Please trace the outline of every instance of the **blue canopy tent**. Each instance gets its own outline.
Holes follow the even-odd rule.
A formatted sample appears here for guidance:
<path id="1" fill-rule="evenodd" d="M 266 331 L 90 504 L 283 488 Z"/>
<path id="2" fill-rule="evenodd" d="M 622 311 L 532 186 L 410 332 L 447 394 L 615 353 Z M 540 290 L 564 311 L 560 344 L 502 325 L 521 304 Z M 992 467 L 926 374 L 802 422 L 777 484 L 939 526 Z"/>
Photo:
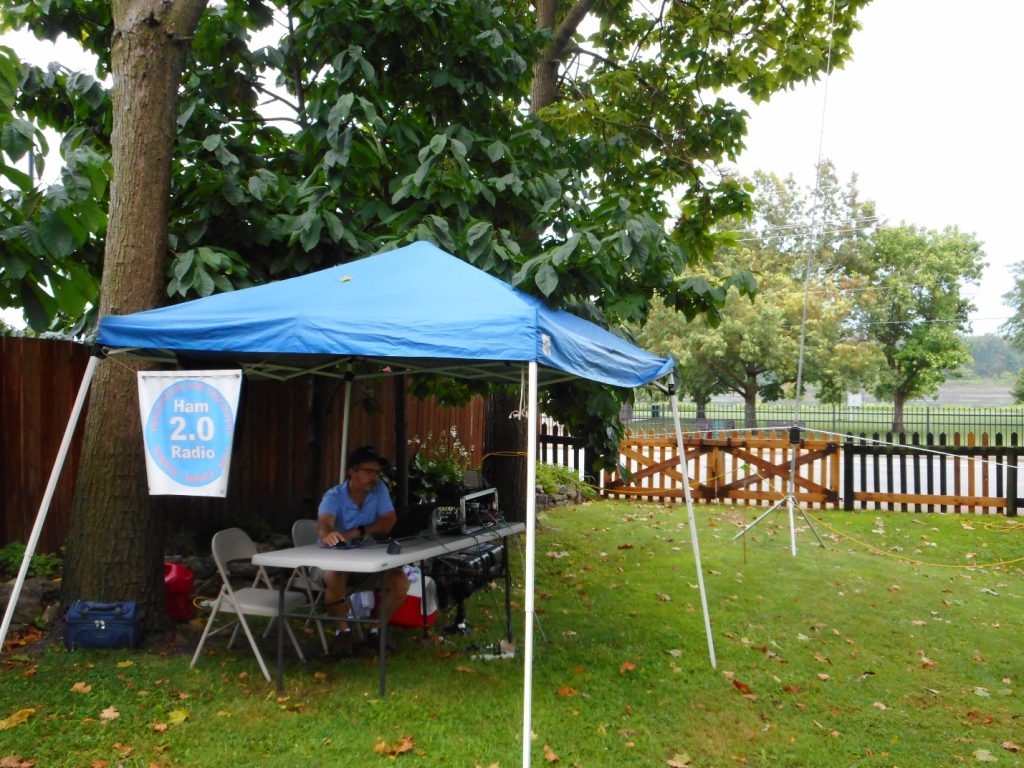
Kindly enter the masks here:
<path id="1" fill-rule="evenodd" d="M 494 382 L 527 383 L 529 435 L 537 435 L 537 388 L 578 377 L 629 389 L 674 376 L 674 360 L 655 356 L 590 322 L 556 309 L 424 241 L 299 277 L 130 315 L 102 318 L 96 342 L 106 355 L 130 353 L 174 365 L 214 362 L 239 366 L 250 376 L 284 379 L 307 374 L 345 376 L 347 414 L 352 379 L 423 373 Z M 534 599 L 536 439 L 529 440 L 527 458 L 526 573 L 523 763 L 529 765 Z M 711 664 L 715 661 L 674 385 L 670 392 Z M 90 361 L 50 483 L 54 487 L 98 358 Z M 49 486 L 35 526 L 40 529 L 53 492 Z M 20 587 L 21 573 L 7 611 L 10 615 Z M 36 544 L 30 537 L 24 570 Z M 5 635 L 10 620 L 6 615 L 0 639 Z"/>

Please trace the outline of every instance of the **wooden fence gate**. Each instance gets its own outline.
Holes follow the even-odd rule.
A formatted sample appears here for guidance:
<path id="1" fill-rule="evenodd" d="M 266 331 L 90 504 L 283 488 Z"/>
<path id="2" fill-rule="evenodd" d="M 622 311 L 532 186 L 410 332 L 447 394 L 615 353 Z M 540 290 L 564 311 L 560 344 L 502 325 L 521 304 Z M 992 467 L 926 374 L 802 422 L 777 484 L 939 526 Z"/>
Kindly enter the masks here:
<path id="1" fill-rule="evenodd" d="M 837 437 L 817 437 L 809 435 L 792 445 L 787 432 L 703 433 L 685 437 L 684 447 L 692 497 L 695 501 L 720 501 L 753 505 L 771 505 L 788 494 L 793 450 L 797 451 L 794 496 L 799 503 L 811 507 L 838 507 L 840 503 L 840 443 Z M 627 434 L 620 446 L 620 460 L 625 466 L 626 474 L 615 473 L 605 478 L 604 489 L 609 498 L 639 498 L 645 500 L 678 500 L 684 498 L 683 480 L 678 468 L 678 451 L 675 436 L 666 434 L 647 434 L 640 432 Z"/>

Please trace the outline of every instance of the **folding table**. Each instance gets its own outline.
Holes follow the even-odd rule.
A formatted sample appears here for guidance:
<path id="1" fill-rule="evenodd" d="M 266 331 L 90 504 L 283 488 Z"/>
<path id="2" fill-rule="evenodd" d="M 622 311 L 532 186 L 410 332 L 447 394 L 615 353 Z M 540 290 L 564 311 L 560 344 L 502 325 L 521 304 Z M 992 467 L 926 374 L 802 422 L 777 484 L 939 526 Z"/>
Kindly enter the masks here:
<path id="1" fill-rule="evenodd" d="M 501 539 L 507 550 L 507 538 L 526 530 L 524 523 L 503 523 L 460 534 L 434 535 L 426 534 L 401 540 L 401 551 L 395 555 L 387 553 L 387 541 L 353 548 L 330 548 L 315 544 L 288 548 L 255 554 L 252 558 L 253 565 L 292 570 L 299 567 L 316 567 L 325 570 L 355 573 L 377 573 L 469 549 L 479 544 Z M 289 614 L 284 609 L 287 578 L 279 579 L 279 603 L 281 620 L 278 625 L 277 683 L 279 692 L 283 687 L 284 622 L 289 618 L 310 618 L 305 614 Z M 379 630 L 379 694 L 384 698 L 386 682 L 386 645 L 387 623 L 376 620 Z M 506 556 L 506 617 L 509 634 L 511 630 L 510 574 Z M 381 605 L 387 604 L 386 582 L 380 600 Z"/>

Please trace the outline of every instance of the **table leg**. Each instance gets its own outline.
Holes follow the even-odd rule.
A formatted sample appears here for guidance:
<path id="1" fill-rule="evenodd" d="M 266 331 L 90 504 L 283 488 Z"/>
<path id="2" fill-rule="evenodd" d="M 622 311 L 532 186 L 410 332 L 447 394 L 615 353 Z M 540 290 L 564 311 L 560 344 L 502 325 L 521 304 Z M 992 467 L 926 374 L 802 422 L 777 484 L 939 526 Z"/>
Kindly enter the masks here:
<path id="1" fill-rule="evenodd" d="M 507 640 L 510 644 L 513 640 L 512 613 L 511 606 L 511 573 L 509 561 L 509 546 L 508 537 L 502 537 L 504 570 L 505 574 L 505 610 L 506 616 Z"/>
<path id="2" fill-rule="evenodd" d="M 285 627 L 284 624 L 286 620 L 284 613 L 286 584 L 283 582 L 279 588 L 279 600 L 277 650 L 277 689 L 280 694 L 283 690 L 283 655 Z"/>
<path id="3" fill-rule="evenodd" d="M 385 577 L 381 590 L 381 604 L 378 611 L 379 664 L 379 695 L 382 700 L 385 696 L 386 682 L 386 668 L 387 642 L 386 638 L 388 622 L 386 614 L 386 610 L 388 598 L 388 581 Z"/>

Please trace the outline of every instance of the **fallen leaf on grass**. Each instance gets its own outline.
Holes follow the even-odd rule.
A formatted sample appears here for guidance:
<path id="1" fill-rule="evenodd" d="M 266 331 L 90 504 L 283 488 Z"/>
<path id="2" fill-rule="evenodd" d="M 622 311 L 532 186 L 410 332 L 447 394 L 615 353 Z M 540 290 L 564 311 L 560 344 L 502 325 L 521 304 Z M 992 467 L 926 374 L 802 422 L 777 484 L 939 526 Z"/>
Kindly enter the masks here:
<path id="1" fill-rule="evenodd" d="M 100 715 L 100 719 L 106 721 L 117 719 L 120 715 L 119 711 L 115 708 L 111 706 L 101 711 Z"/>
<path id="2" fill-rule="evenodd" d="M 921 657 L 921 668 L 926 669 L 930 669 L 936 667 L 936 662 L 933 660 L 922 654 Z"/>
<path id="3" fill-rule="evenodd" d="M 750 686 L 738 680 L 732 679 L 732 685 L 738 690 L 742 693 L 747 694 L 753 693 Z"/>
<path id="4" fill-rule="evenodd" d="M 689 768 L 691 760 L 690 756 L 685 753 L 677 753 L 667 760 L 667 765 L 671 768 Z"/>
<path id="5" fill-rule="evenodd" d="M 114 742 L 113 747 L 117 752 L 120 758 L 125 759 L 132 757 L 134 750 L 132 746 L 118 742 Z"/>
<path id="6" fill-rule="evenodd" d="M 559 757 L 556 755 L 548 744 L 545 744 L 543 748 L 544 750 L 544 758 L 547 762 L 552 763 L 559 762 Z"/>
<path id="7" fill-rule="evenodd" d="M 458 665 L 454 668 L 456 672 L 465 673 L 472 673 L 476 670 L 470 667 L 462 665 Z"/>
<path id="8" fill-rule="evenodd" d="M 24 760 L 18 755 L 11 754 L 0 759 L 0 768 L 35 768 L 37 762 L 33 760 Z"/>
<path id="9" fill-rule="evenodd" d="M 91 690 L 91 686 L 83 682 L 75 682 L 71 687 L 69 691 L 79 693 L 89 693 Z"/>
<path id="10" fill-rule="evenodd" d="M 665 594 L 659 594 L 658 596 L 658 600 L 662 602 L 670 602 L 672 599 L 669 595 Z"/>
<path id="11" fill-rule="evenodd" d="M 622 543 L 617 546 L 618 549 L 623 550 L 632 549 L 634 545 L 627 543 Z"/>
<path id="12" fill-rule="evenodd" d="M 830 675 L 829 675 L 825 673 L 817 673 L 817 678 L 822 681 L 826 681 L 830 680 Z"/>
<path id="13" fill-rule="evenodd" d="M 19 647 L 24 647 L 33 643 L 42 638 L 43 634 L 42 631 L 35 627 L 29 627 L 15 635 L 9 636 L 2 649 L 6 652 Z"/>
<path id="14" fill-rule="evenodd" d="M 13 713 L 6 718 L 0 721 L 0 731 L 9 729 L 17 726 L 27 721 L 30 717 L 36 713 L 36 708 L 24 708 Z"/>
<path id="15" fill-rule="evenodd" d="M 168 731 L 169 727 L 168 723 L 154 723 L 152 727 L 152 731 L 156 733 L 163 733 Z"/>
<path id="16" fill-rule="evenodd" d="M 129 668 L 134 666 L 134 662 L 130 660 L 126 660 L 115 663 L 117 668 Z"/>
<path id="17" fill-rule="evenodd" d="M 824 664 L 829 664 L 831 663 L 829 658 L 819 653 L 815 653 L 814 656 L 815 661 Z"/>
<path id="18" fill-rule="evenodd" d="M 415 744 L 413 737 L 406 735 L 402 735 L 396 744 L 389 745 L 382 740 L 378 741 L 374 748 L 374 753 L 385 755 L 391 757 L 396 757 L 403 753 L 411 750 Z"/>
<path id="19" fill-rule="evenodd" d="M 563 697 L 572 697 L 577 695 L 578 691 L 577 689 L 567 686 L 563 686 L 556 691 L 556 695 Z"/>
<path id="20" fill-rule="evenodd" d="M 980 762 L 997 762 L 999 759 L 988 750 L 984 749 L 977 749 L 971 754 Z"/>
<path id="21" fill-rule="evenodd" d="M 630 672 L 635 671 L 636 667 L 635 663 L 627 660 L 623 662 L 620 666 L 619 671 L 620 675 Z"/>
<path id="22" fill-rule="evenodd" d="M 1019 745 L 1012 741 L 1004 741 L 1001 745 L 1002 748 L 1008 751 L 1016 753 L 1021 752 L 1023 748 Z"/>
<path id="23" fill-rule="evenodd" d="M 169 723 L 172 725 L 179 725 L 186 721 L 189 717 L 188 712 L 184 710 L 178 709 L 170 712 L 168 716 Z"/>
<path id="24" fill-rule="evenodd" d="M 880 711 L 887 711 L 887 706 L 883 703 L 879 701 L 875 701 L 872 706 Z"/>

